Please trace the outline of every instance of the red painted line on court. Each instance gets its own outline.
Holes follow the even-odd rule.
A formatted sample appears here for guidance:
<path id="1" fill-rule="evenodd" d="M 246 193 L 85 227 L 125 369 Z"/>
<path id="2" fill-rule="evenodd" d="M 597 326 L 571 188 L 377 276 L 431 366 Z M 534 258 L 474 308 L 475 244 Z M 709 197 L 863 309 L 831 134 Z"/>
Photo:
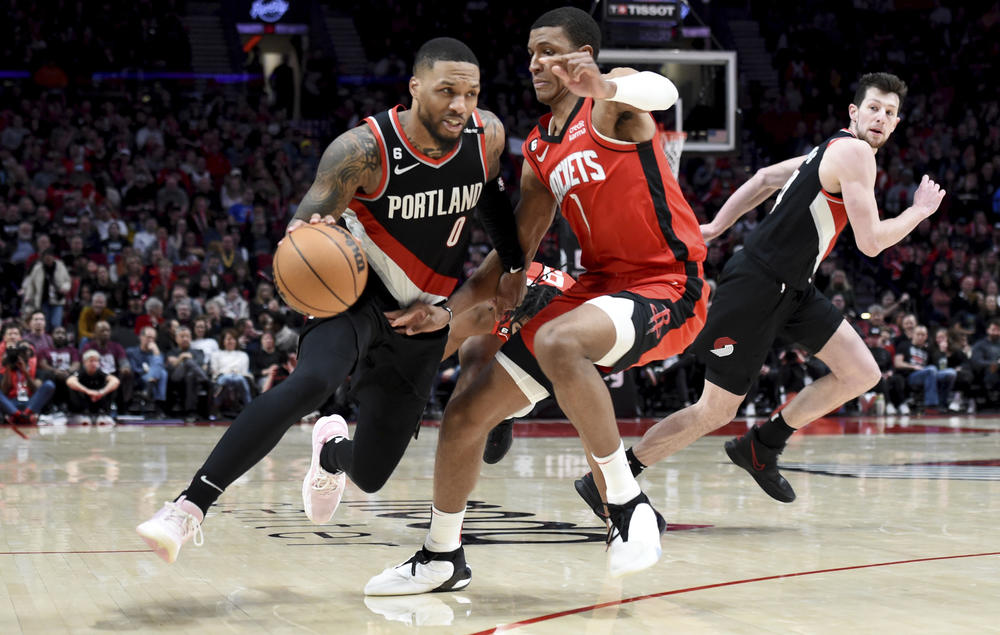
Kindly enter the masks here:
<path id="1" fill-rule="evenodd" d="M 944 560 L 993 556 L 999 556 L 1000 552 L 989 552 L 985 553 L 932 557 L 834 568 L 769 576 L 711 584 L 704 585 L 627 598 L 563 611 L 498 626 L 492 629 L 475 632 L 469 635 L 484 635 L 512 630 L 525 626 L 562 617 L 618 605 L 623 605 L 645 600 L 698 591 L 737 585 L 817 574 L 838 572 L 870 568 Z"/>
<path id="2" fill-rule="evenodd" d="M 60 551 L 34 551 L 0 552 L 0 556 L 7 555 L 61 555 L 84 554 L 96 554 L 141 553 L 153 553 L 152 549 L 137 549 L 135 550 L 82 550 Z"/>

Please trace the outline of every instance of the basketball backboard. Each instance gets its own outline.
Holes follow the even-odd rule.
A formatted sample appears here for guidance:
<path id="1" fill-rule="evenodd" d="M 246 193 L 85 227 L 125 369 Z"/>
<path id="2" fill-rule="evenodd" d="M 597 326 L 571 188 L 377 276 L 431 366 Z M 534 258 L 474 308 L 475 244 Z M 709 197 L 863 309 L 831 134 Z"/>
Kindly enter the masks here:
<path id="1" fill-rule="evenodd" d="M 673 112 L 675 129 L 686 131 L 687 137 L 684 152 L 723 152 L 735 150 L 736 137 L 735 122 L 737 89 L 736 80 L 736 51 L 667 50 L 661 49 L 606 49 L 599 52 L 599 62 L 605 70 L 619 66 L 657 72 L 671 79 L 677 87 L 680 96 L 677 103 L 668 113 Z"/>

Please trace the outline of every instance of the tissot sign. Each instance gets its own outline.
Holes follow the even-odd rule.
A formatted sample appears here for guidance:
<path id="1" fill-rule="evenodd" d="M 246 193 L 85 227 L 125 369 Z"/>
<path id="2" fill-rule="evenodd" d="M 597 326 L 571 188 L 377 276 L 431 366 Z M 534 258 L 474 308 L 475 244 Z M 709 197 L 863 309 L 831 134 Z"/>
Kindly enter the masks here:
<path id="1" fill-rule="evenodd" d="M 678 4 L 673 0 L 655 0 L 647 2 L 611 2 L 606 4 L 606 19 L 613 21 L 638 21 L 675 19 L 679 17 Z"/>

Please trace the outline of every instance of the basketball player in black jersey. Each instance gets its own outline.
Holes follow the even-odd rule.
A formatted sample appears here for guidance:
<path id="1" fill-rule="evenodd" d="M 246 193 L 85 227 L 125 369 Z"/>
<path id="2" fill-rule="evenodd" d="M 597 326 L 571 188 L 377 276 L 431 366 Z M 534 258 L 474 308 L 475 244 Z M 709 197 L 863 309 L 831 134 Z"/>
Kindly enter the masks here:
<path id="1" fill-rule="evenodd" d="M 726 262 L 705 326 L 692 348 L 707 364 L 705 387 L 698 402 L 661 420 L 627 453 L 634 475 L 732 420 L 774 340 L 778 337 L 805 345 L 830 368 L 831 373 L 806 387 L 769 421 L 724 444 L 731 461 L 748 471 L 767 494 L 782 502 L 794 501 L 794 491 L 777 470 L 777 458 L 794 431 L 877 385 L 881 371 L 860 336 L 813 284 L 813 273 L 829 252 L 842 228 L 850 222 L 859 249 L 870 258 L 896 243 L 937 210 L 945 192 L 925 175 L 914 195 L 913 205 L 894 218 L 880 219 L 874 192 L 876 173 L 875 153 L 888 139 L 900 120 L 899 111 L 908 88 L 902 80 L 886 72 L 862 75 L 854 99 L 849 106 L 850 125 L 805 155 L 761 169 L 728 199 L 711 223 L 701 226 L 704 239 L 711 240 L 781 189 L 772 209 L 746 241 L 743 249 Z M 603 515 L 603 502 L 590 473 L 576 482 L 577 490 L 598 515 Z"/>
<path id="2" fill-rule="evenodd" d="M 379 490 L 396 467 L 419 423 L 448 337 L 448 329 L 417 335 L 397 332 L 386 317 L 418 301 L 429 307 L 442 304 L 456 287 L 467 254 L 468 216 L 476 206 L 506 272 L 498 275 L 496 305 L 499 311 L 511 309 L 520 301 L 525 289 L 524 263 L 511 206 L 498 180 L 500 156 L 506 146 L 502 124 L 492 113 L 477 108 L 480 80 L 479 65 L 470 48 L 452 38 L 435 38 L 417 50 L 410 84 L 412 108 L 397 107 L 366 119 L 361 125 L 340 135 L 325 149 L 314 180 L 288 228 L 291 233 L 308 223 L 336 223 L 341 217 L 366 250 L 372 274 L 360 299 L 344 313 L 332 318 L 310 320 L 300 337 L 298 367 L 282 384 L 256 398 L 232 423 L 186 489 L 136 530 L 165 561 L 173 563 L 182 544 L 192 537 L 200 544 L 203 515 L 224 490 L 265 456 L 295 422 L 324 403 L 349 374 L 360 409 L 354 438 L 349 440 L 346 422 L 339 416 L 321 418 L 313 426 L 313 460 L 302 486 L 306 515 L 318 524 L 330 520 L 341 498 L 347 475 L 366 493 Z"/>

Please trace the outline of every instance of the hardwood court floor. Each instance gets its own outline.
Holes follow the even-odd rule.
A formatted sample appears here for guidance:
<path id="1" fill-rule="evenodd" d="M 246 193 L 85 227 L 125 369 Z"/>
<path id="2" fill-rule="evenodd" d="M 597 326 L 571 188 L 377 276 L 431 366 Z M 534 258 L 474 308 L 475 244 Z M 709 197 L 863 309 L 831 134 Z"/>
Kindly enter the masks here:
<path id="1" fill-rule="evenodd" d="M 498 465 L 485 467 L 463 530 L 473 583 L 462 592 L 398 598 L 365 598 L 361 590 L 370 576 L 409 557 L 425 538 L 436 428 L 425 427 L 387 487 L 371 497 L 351 487 L 331 525 L 312 527 L 301 510 L 300 483 L 308 461 L 309 427 L 294 427 L 271 456 L 231 487 L 205 520 L 205 546 L 185 545 L 176 564 L 167 566 L 147 550 L 132 528 L 182 489 L 224 429 L 217 426 L 120 426 L 115 429 L 23 429 L 26 439 L 0 428 L 0 633 L 473 633 L 500 630 L 518 633 L 683 633 L 1000 632 L 1000 419 L 982 416 L 950 419 L 850 419 L 821 421 L 795 437 L 784 455 L 784 472 L 799 495 L 790 506 L 772 501 L 720 449 L 724 438 L 746 428 L 743 421 L 699 442 L 641 476 L 643 488 L 672 525 L 663 539 L 664 557 L 654 568 L 619 581 L 607 578 L 602 526 L 576 496 L 571 481 L 587 470 L 578 445 L 566 424 L 520 424 L 512 452 Z M 645 426 L 628 421 L 622 429 L 636 435 Z"/>

